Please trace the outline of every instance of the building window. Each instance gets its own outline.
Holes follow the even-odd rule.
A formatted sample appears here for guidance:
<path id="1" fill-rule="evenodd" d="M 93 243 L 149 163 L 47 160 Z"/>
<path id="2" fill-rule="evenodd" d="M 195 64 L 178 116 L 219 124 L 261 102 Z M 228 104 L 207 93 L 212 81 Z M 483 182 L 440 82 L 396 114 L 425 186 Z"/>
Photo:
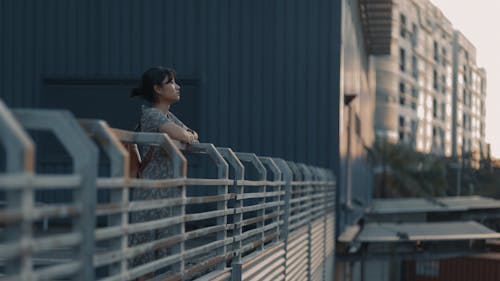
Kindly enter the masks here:
<path id="1" fill-rule="evenodd" d="M 443 75 L 441 77 L 441 90 L 442 94 L 446 94 L 446 77 L 447 76 Z"/>
<path id="2" fill-rule="evenodd" d="M 414 22 L 412 25 L 412 45 L 415 46 L 417 45 L 418 41 L 418 29 L 416 24 Z"/>
<path id="3" fill-rule="evenodd" d="M 433 117 L 436 118 L 437 118 L 438 114 L 437 113 L 438 110 L 437 101 L 435 97 L 433 100 Z"/>
<path id="4" fill-rule="evenodd" d="M 400 141 L 404 141 L 404 132 L 401 132 L 400 130 L 399 135 L 399 139 Z"/>
<path id="5" fill-rule="evenodd" d="M 400 36 L 403 38 L 407 37 L 406 36 L 406 16 L 403 14 L 401 14 L 400 17 Z"/>
<path id="6" fill-rule="evenodd" d="M 446 48 L 443 47 L 442 50 L 442 65 L 445 66 L 446 66 L 447 51 Z"/>
<path id="7" fill-rule="evenodd" d="M 418 79 L 418 64 L 416 56 L 412 56 L 412 74 L 413 78 Z"/>
<path id="8" fill-rule="evenodd" d="M 412 102 L 411 104 L 411 108 L 414 110 L 418 109 L 417 108 L 417 106 L 416 102 Z"/>
<path id="9" fill-rule="evenodd" d="M 400 82 L 399 85 L 399 89 L 400 93 L 405 93 L 406 91 L 406 86 L 404 82 Z"/>
<path id="10" fill-rule="evenodd" d="M 434 41 L 434 61 L 437 62 L 438 62 L 439 58 L 439 47 L 437 41 Z"/>
<path id="11" fill-rule="evenodd" d="M 416 87 L 412 87 L 411 94 L 412 92 L 412 97 L 414 98 L 418 98 L 418 91 Z"/>
<path id="12" fill-rule="evenodd" d="M 400 49 L 400 70 L 404 72 L 406 68 L 406 54 L 405 49 L 401 48 Z"/>
<path id="13" fill-rule="evenodd" d="M 405 127 L 405 118 L 404 116 L 400 116 L 399 119 L 399 126 L 403 128 Z"/>
<path id="14" fill-rule="evenodd" d="M 463 80 L 464 84 L 467 84 L 467 67 L 464 63 L 463 68 Z"/>
<path id="15" fill-rule="evenodd" d="M 405 106 L 406 103 L 405 98 L 404 96 L 400 96 L 400 104 L 401 106 Z"/>
<path id="16" fill-rule="evenodd" d="M 417 122 L 416 120 L 412 120 L 411 123 L 411 128 L 414 134 L 416 134 L 417 128 L 418 124 L 417 126 Z"/>
<path id="17" fill-rule="evenodd" d="M 444 122 L 446 119 L 446 104 L 443 102 L 441 105 L 441 117 L 443 118 L 441 118 Z"/>
<path id="18" fill-rule="evenodd" d="M 439 84 L 438 81 L 438 74 L 436 70 L 434 70 L 433 73 L 433 84 L 434 90 L 438 91 L 439 90 L 438 85 Z"/>

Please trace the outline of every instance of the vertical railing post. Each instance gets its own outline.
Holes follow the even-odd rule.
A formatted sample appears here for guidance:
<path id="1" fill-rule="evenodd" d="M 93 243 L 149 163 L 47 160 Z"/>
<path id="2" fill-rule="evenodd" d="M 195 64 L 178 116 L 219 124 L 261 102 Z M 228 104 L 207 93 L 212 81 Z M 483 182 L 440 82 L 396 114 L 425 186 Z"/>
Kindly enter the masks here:
<path id="1" fill-rule="evenodd" d="M 110 161 L 110 178 L 129 178 L 129 157 L 128 153 L 119 140 L 105 121 L 92 119 L 78 119 L 79 123 L 89 136 L 95 140 L 103 149 Z M 110 192 L 110 203 L 123 206 L 127 206 L 129 202 L 129 181 L 124 181 L 125 186 L 118 188 L 113 188 Z M 128 210 L 122 207 L 120 213 L 109 217 L 107 222 L 109 227 L 116 226 L 123 227 L 125 230 L 128 226 Z M 123 253 L 128 248 L 128 240 L 126 235 L 122 235 L 118 238 L 111 242 L 111 248 L 115 250 L 119 250 Z M 127 259 L 122 259 L 117 266 L 110 266 L 110 275 L 119 275 L 127 270 Z"/>
<path id="2" fill-rule="evenodd" d="M 236 198 L 232 201 L 234 202 L 233 206 L 234 210 L 233 215 L 233 246 L 234 256 L 232 260 L 231 267 L 232 265 L 231 279 L 234 281 L 240 281 L 242 277 L 241 251 L 242 247 L 242 241 L 235 238 L 241 237 L 242 232 L 242 228 L 241 223 L 243 219 L 243 214 L 239 211 L 242 206 L 242 199 L 238 197 L 242 194 L 242 186 L 238 182 L 244 179 L 244 166 L 239 160 L 235 153 L 231 149 L 227 148 L 217 148 L 219 152 L 226 160 L 233 170 L 233 185 L 234 191 Z"/>
<path id="3" fill-rule="evenodd" d="M 268 167 L 268 169 L 272 174 L 272 181 L 277 182 L 282 181 L 282 173 L 272 158 L 268 157 L 259 157 L 259 159 L 264 165 Z M 280 218 L 280 214 L 283 208 L 279 205 L 270 209 L 271 213 L 276 213 L 275 217 L 271 219 L 271 223 L 278 223 L 278 224 L 275 230 L 277 233 L 281 233 L 281 228 L 279 224 Z M 266 195 L 264 203 L 267 203 L 270 199 L 272 203 L 273 202 L 279 201 L 281 196 L 273 196 L 269 199 Z M 279 192 L 281 187 L 274 185 L 272 188 L 274 192 Z M 273 239 L 274 244 L 280 240 L 280 234 Z M 268 193 L 270 187 L 266 186 L 265 192 Z M 266 218 L 268 214 L 264 209 Z"/>
<path id="4" fill-rule="evenodd" d="M 73 225 L 74 231 L 82 234 L 83 238 L 79 250 L 78 256 L 82 264 L 82 273 L 75 276 L 75 280 L 94 280 L 94 269 L 93 265 L 94 243 L 95 212 L 96 202 L 96 187 L 98 150 L 94 143 L 89 139 L 72 114 L 67 111 L 47 110 L 29 110 L 19 109 L 13 111 L 16 117 L 25 128 L 36 130 L 51 130 L 66 149 L 73 159 L 74 167 L 73 173 L 81 176 L 82 180 L 80 187 L 75 190 L 74 199 L 80 204 L 82 212 Z"/>
<path id="5" fill-rule="evenodd" d="M 219 152 L 217 148 L 212 144 L 206 143 L 198 143 L 200 144 L 189 145 L 185 148 L 187 152 L 204 150 L 215 163 L 217 167 L 217 179 L 228 179 L 229 175 L 229 167 L 227 163 Z M 217 210 L 223 210 L 225 215 L 217 217 L 217 225 L 222 225 L 227 226 L 227 200 L 217 202 Z M 222 185 L 217 187 L 217 195 L 224 195 L 224 196 L 228 194 L 228 185 Z M 224 227 L 224 230 L 217 232 L 217 241 L 225 241 L 227 234 L 226 235 L 227 230 Z M 217 255 L 227 257 L 227 246 L 225 245 L 222 247 L 217 249 Z M 219 263 L 216 268 L 219 270 L 225 269 L 225 262 L 223 263 Z"/>
<path id="6" fill-rule="evenodd" d="M 284 223 L 282 227 L 282 240 L 285 241 L 285 247 L 289 232 L 290 203 L 291 193 L 291 182 L 293 178 L 292 172 L 284 159 L 274 158 L 274 161 L 282 173 L 282 179 L 285 183 L 280 187 L 280 191 L 285 191 L 285 195 L 280 199 L 284 201 L 283 210 L 283 219 L 282 219 Z"/>
<path id="7" fill-rule="evenodd" d="M 304 178 L 302 173 L 297 164 L 291 161 L 286 161 L 293 175 L 291 194 L 289 235 L 289 237 L 293 237 L 296 239 L 303 239 L 304 234 L 306 242 L 305 249 L 295 250 L 301 246 L 297 245 L 294 246 L 294 250 L 304 252 L 305 258 L 304 260 L 297 260 L 297 257 L 290 261 L 290 264 L 287 259 L 287 269 L 286 277 L 301 278 L 301 280 L 306 280 L 308 275 L 308 261 L 307 257 L 308 253 L 308 224 L 307 220 L 308 218 L 304 208 L 305 203 L 307 203 L 307 196 L 305 196 L 303 191 L 304 187 Z M 301 222 L 297 219 L 299 218 L 306 222 Z"/>
<path id="8" fill-rule="evenodd" d="M 0 140 L 5 145 L 6 161 L 6 172 L 9 174 L 33 174 L 35 145 L 31 139 L 0 99 Z M 6 202 L 5 211 L 21 209 L 23 214 L 29 214 L 33 207 L 33 191 L 31 186 L 25 186 L 21 191 L 17 190 L 5 190 Z M 15 260 L 7 261 L 5 265 L 5 272 L 7 275 L 14 274 L 19 274 L 20 278 L 26 278 L 32 271 L 32 259 L 31 254 L 24 251 L 20 257 Z M 7 225 L 4 230 L 7 241 L 31 241 L 33 235 L 31 221 L 24 220 L 18 225 Z"/>
<path id="9" fill-rule="evenodd" d="M 313 206 L 312 195 L 314 191 L 310 190 L 312 191 L 307 192 L 305 196 L 306 196 L 306 200 L 307 212 L 308 213 L 307 217 L 308 224 L 307 222 L 308 234 L 308 249 L 307 253 L 308 253 L 307 257 L 308 263 L 307 261 L 308 280 L 312 280 L 312 274 L 313 276 L 312 267 L 312 234 L 312 210 Z M 298 164 L 299 169 L 300 169 L 304 176 L 304 181 L 309 182 L 313 180 L 312 174 L 306 165 L 302 164 Z M 307 186 L 303 186 L 303 189 L 313 189 L 313 186 L 309 184 L 305 185 Z"/>
<path id="10" fill-rule="evenodd" d="M 288 272 L 287 265 L 288 244 L 289 230 L 290 207 L 291 191 L 291 183 L 293 179 L 293 174 L 286 162 L 282 159 L 274 158 L 274 161 L 282 173 L 282 179 L 285 184 L 280 186 L 280 191 L 285 191 L 285 195 L 280 199 L 284 201 L 283 210 L 283 221 L 284 223 L 282 227 L 281 238 L 284 242 L 285 256 L 285 279 L 287 270 Z"/>
<path id="11" fill-rule="evenodd" d="M 164 188 L 177 188 L 172 196 L 177 196 L 180 202 L 185 202 L 186 196 L 186 189 L 185 182 L 187 171 L 187 161 L 176 143 L 169 138 L 168 135 L 159 133 L 133 132 L 112 128 L 113 134 L 123 143 L 134 143 L 139 145 L 152 146 L 159 146 L 159 148 L 164 150 L 172 164 L 172 179 L 180 180 L 176 187 L 170 186 Z M 172 236 L 182 236 L 185 231 L 185 222 L 181 221 L 174 225 L 166 226 Z M 185 217 L 185 203 L 171 207 L 169 216 Z M 183 239 L 171 247 L 172 254 L 183 254 L 185 246 L 185 242 Z M 179 278 L 184 272 L 184 265 L 185 259 L 181 260 L 173 264 L 172 268 L 176 273 Z M 148 272 L 137 273 L 137 271 L 132 273 L 127 268 L 127 271 L 122 272 L 121 276 L 138 277 Z M 121 229 L 126 230 L 128 226 L 128 212 L 131 210 L 125 210 L 127 216 Z M 122 253 L 126 253 L 130 249 L 128 245 L 128 240 L 122 249 Z M 132 179 L 126 177 L 126 184 L 129 186 Z M 127 238 L 127 231 L 123 231 L 122 235 Z M 123 202 L 128 204 L 128 196 Z M 155 270 L 163 270 L 157 266 Z M 128 176 L 128 163 L 126 168 Z M 151 189 L 152 186 L 145 186 Z"/>
<path id="12" fill-rule="evenodd" d="M 257 156 L 253 153 L 244 153 L 236 152 L 236 156 L 241 160 L 239 161 L 247 162 L 251 163 L 255 168 L 257 172 L 258 176 L 258 180 L 265 181 L 267 177 L 267 170 Z M 265 234 L 263 229 L 264 223 L 264 209 L 261 209 L 255 212 L 258 214 L 256 215 L 261 217 L 262 221 L 256 223 L 257 228 L 261 229 L 260 238 L 261 242 L 257 249 L 258 251 L 262 251 L 264 246 L 264 241 Z M 259 187 L 258 192 L 265 192 L 265 185 Z M 264 201 L 264 199 L 258 199 L 258 204 L 262 204 Z M 245 193 L 244 187 L 242 192 Z"/>
<path id="13" fill-rule="evenodd" d="M 327 239 L 327 225 L 328 211 L 327 207 L 328 199 L 328 192 L 329 186 L 325 184 L 328 180 L 327 176 L 325 174 L 324 170 L 317 168 L 316 167 L 316 172 L 318 176 L 319 181 L 322 183 L 323 205 L 323 255 L 324 261 L 323 267 L 322 280 L 326 280 L 326 259 L 328 256 L 326 251 Z"/>

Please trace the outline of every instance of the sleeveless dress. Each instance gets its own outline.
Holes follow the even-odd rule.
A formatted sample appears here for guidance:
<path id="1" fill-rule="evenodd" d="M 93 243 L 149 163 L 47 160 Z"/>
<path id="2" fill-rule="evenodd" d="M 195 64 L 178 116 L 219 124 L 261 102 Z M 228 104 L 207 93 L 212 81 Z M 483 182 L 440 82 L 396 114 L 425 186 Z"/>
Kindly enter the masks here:
<path id="1" fill-rule="evenodd" d="M 147 179 L 165 179 L 173 177 L 173 173 L 172 164 L 164 150 L 159 147 L 155 147 L 151 158 L 142 172 L 142 178 Z M 186 127 L 176 116 L 169 112 L 165 114 L 161 110 L 152 107 L 142 106 L 141 110 L 140 127 L 140 132 L 159 132 L 159 127 L 169 122 L 175 122 L 178 126 Z M 169 188 L 133 188 L 130 193 L 131 201 L 139 201 L 160 199 L 178 197 L 179 189 L 174 186 Z M 136 223 L 157 220 L 167 218 L 173 215 L 171 207 L 164 207 L 143 211 L 137 211 L 130 214 L 130 223 Z M 169 227 L 137 233 L 129 235 L 129 246 L 137 245 L 168 237 Z M 161 249 L 137 256 L 129 261 L 129 267 L 133 267 L 144 264 L 168 255 L 170 251 L 167 249 Z M 146 146 L 139 146 L 139 151 L 143 160 L 150 147 Z"/>

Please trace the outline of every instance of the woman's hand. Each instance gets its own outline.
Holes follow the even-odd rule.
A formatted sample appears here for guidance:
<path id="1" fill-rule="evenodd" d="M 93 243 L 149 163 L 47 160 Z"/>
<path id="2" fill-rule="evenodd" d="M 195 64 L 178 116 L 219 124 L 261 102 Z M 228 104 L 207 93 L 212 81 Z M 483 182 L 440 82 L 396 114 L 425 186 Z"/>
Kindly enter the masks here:
<path id="1" fill-rule="evenodd" d="M 187 131 L 190 135 L 190 139 L 188 143 L 199 143 L 198 136 L 198 134 L 194 131 L 188 128 Z"/>
<path id="2" fill-rule="evenodd" d="M 159 129 L 160 132 L 165 133 L 172 139 L 175 140 L 185 143 L 193 143 L 198 142 L 198 134 L 195 132 L 189 129 L 187 129 L 178 125 L 173 122 L 169 122 L 167 123 L 162 125 Z"/>
<path id="3" fill-rule="evenodd" d="M 193 135 L 194 135 L 195 139 L 198 140 L 198 136 L 197 132 L 194 131 L 194 130 L 187 128 L 187 131 Z"/>

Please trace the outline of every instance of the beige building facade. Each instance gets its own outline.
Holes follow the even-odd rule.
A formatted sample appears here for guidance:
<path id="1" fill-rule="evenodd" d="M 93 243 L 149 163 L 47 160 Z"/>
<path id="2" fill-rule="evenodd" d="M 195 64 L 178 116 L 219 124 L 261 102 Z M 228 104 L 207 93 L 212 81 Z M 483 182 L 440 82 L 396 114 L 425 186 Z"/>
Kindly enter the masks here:
<path id="1" fill-rule="evenodd" d="M 470 153 L 476 161 L 487 156 L 484 130 L 485 126 L 485 91 L 486 77 L 485 70 L 476 66 L 475 47 L 459 32 L 453 29 L 452 24 L 436 6 L 426 0 L 400 0 L 393 10 L 394 14 L 391 51 L 390 55 L 376 57 L 377 94 L 375 120 L 375 130 L 377 137 L 387 139 L 392 142 L 406 143 L 421 152 L 447 156 L 460 156 Z"/>

